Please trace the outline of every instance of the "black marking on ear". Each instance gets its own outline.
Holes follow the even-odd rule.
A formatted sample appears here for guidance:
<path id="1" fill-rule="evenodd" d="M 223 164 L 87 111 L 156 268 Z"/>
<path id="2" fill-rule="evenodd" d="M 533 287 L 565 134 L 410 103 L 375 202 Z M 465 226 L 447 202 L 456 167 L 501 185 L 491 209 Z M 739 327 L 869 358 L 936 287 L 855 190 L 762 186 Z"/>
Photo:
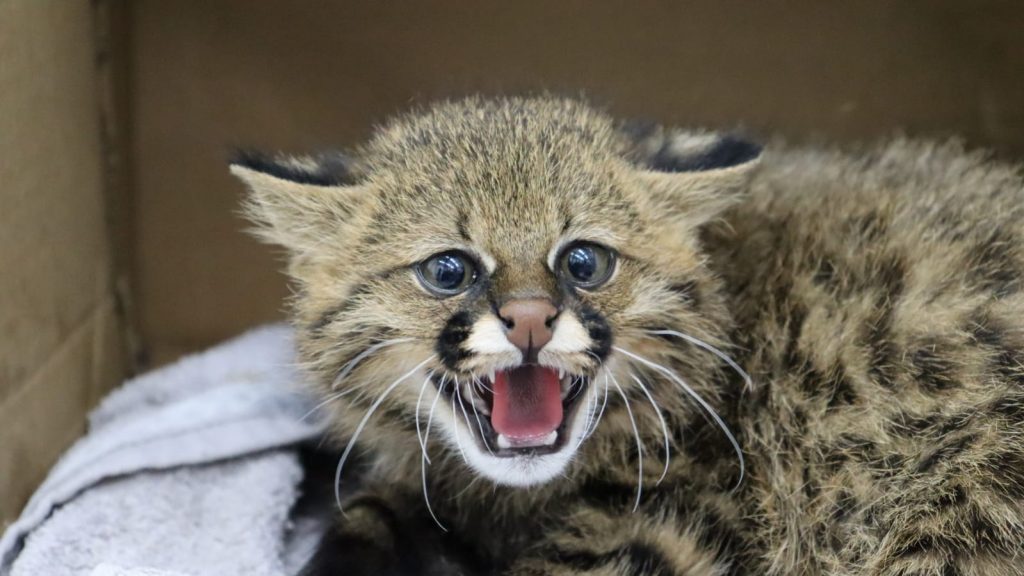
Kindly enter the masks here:
<path id="1" fill-rule="evenodd" d="M 341 153 L 324 153 L 308 159 L 314 163 L 315 167 L 305 167 L 286 157 L 270 155 L 250 150 L 239 150 L 234 152 L 230 160 L 230 164 L 244 167 L 277 178 L 301 184 L 320 186 L 341 186 L 353 184 L 355 179 L 352 173 L 350 160 Z"/>
<path id="2" fill-rule="evenodd" d="M 475 320 L 472 314 L 466 310 L 461 310 L 450 317 L 438 337 L 436 343 L 436 351 L 442 362 L 449 370 L 458 371 L 459 362 L 470 356 L 470 352 L 466 351 L 462 346 L 471 333 L 473 324 Z"/>
<path id="3" fill-rule="evenodd" d="M 670 138 L 666 139 L 659 150 L 648 160 L 649 167 L 657 171 L 674 173 L 703 171 L 728 168 L 740 165 L 756 159 L 761 153 L 762 146 L 733 135 L 726 135 L 717 139 L 709 146 L 693 154 L 685 154 L 673 149 L 674 141 Z"/>

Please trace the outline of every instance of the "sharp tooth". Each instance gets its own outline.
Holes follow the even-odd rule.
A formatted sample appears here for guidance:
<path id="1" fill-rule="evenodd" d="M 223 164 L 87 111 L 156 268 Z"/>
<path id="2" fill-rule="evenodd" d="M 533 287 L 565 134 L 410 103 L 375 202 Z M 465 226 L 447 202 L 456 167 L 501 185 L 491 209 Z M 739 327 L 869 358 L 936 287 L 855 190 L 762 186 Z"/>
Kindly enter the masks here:
<path id="1" fill-rule="evenodd" d="M 489 381 L 489 382 L 493 384 L 495 382 L 496 372 L 495 370 L 491 370 L 487 376 Z"/>
<path id="2" fill-rule="evenodd" d="M 557 431 L 552 431 L 545 437 L 541 441 L 542 445 L 548 446 L 553 445 L 557 439 L 558 434 Z"/>
<path id="3" fill-rule="evenodd" d="M 512 447 L 511 443 L 509 442 L 508 438 L 501 434 L 497 435 L 497 444 L 500 449 L 508 449 Z"/>
<path id="4" fill-rule="evenodd" d="M 558 376 L 559 380 L 563 380 L 565 375 L 565 372 L 563 368 L 559 368 L 558 371 Z"/>

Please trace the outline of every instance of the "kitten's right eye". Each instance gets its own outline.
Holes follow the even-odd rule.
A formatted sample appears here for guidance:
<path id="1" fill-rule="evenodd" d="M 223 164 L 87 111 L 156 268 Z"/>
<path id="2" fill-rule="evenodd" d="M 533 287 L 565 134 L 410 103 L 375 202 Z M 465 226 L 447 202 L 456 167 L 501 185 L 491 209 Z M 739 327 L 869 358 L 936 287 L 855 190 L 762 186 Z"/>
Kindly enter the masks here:
<path id="1" fill-rule="evenodd" d="M 422 285 L 429 291 L 438 296 L 446 297 L 456 295 L 463 292 L 471 286 L 477 279 L 477 271 L 472 259 L 465 254 L 457 251 L 451 251 L 434 255 L 418 264 L 416 268 L 417 275 Z"/>

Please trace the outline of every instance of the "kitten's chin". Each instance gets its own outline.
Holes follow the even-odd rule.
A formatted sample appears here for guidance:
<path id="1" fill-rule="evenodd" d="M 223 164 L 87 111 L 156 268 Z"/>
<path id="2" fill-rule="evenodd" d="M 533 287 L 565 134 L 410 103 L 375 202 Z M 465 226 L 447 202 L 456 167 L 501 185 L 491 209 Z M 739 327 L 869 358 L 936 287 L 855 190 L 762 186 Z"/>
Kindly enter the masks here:
<path id="1" fill-rule="evenodd" d="M 466 451 L 466 458 L 470 465 L 476 472 L 498 484 L 516 487 L 527 487 L 541 485 L 563 475 L 575 452 L 570 445 L 561 450 L 550 454 L 533 456 L 529 455 L 496 458 L 475 449 Z"/>

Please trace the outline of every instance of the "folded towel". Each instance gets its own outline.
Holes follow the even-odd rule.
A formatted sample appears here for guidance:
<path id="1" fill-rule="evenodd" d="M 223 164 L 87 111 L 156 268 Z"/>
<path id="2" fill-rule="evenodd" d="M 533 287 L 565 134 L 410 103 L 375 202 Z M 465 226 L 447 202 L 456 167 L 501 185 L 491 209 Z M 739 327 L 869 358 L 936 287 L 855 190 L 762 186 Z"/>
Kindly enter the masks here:
<path id="1" fill-rule="evenodd" d="M 297 388 L 291 330 L 280 325 L 255 330 L 231 342 L 130 381 L 113 393 L 91 414 L 89 432 L 62 457 L 14 524 L 0 537 L 0 575 L 179 576 L 228 575 L 271 576 L 293 574 L 308 557 L 325 523 L 321 516 L 294 517 L 303 472 L 297 445 L 319 437 L 323 426 L 309 413 L 314 403 Z"/>

